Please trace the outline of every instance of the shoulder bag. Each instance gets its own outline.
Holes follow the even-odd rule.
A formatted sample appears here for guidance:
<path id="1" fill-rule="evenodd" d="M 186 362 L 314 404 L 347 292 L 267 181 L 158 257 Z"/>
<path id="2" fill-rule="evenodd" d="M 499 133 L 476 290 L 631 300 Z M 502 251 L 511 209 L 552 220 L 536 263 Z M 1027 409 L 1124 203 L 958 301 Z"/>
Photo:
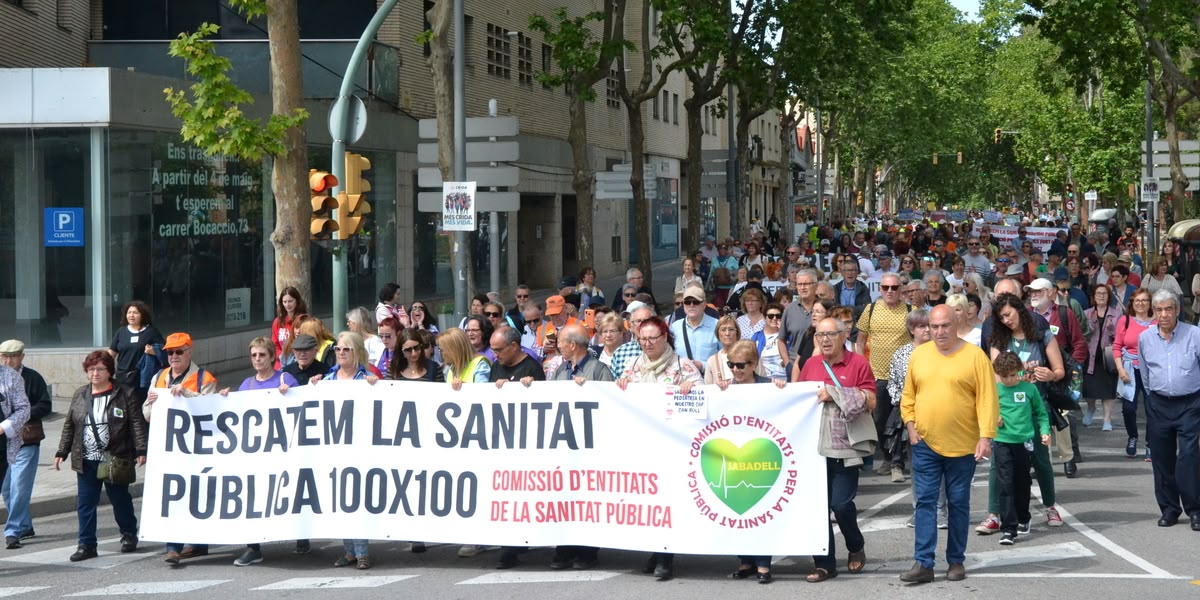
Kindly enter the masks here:
<path id="1" fill-rule="evenodd" d="M 133 459 L 114 455 L 106 449 L 97 468 L 97 479 L 111 484 L 126 485 L 134 483 L 136 479 L 136 472 Z M 97 444 L 100 440 L 97 424 L 95 422 L 93 412 L 89 410 L 85 419 L 90 427 Z M 108 413 L 108 403 L 104 411 Z"/>

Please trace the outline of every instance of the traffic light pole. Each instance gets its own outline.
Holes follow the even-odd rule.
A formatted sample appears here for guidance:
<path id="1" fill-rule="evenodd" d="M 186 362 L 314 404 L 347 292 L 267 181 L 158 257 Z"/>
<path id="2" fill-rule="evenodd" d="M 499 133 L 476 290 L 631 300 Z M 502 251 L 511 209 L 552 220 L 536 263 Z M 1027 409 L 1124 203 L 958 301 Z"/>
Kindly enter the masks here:
<path id="1" fill-rule="evenodd" d="M 343 77 L 337 102 L 333 105 L 331 121 L 332 152 L 330 172 L 336 177 L 339 183 L 332 191 L 332 195 L 336 197 L 337 193 L 343 191 L 346 174 L 346 139 L 349 135 L 348 117 L 351 104 L 349 98 L 352 94 L 354 83 L 353 75 L 366 57 L 376 34 L 396 4 L 398 0 L 384 0 L 360 37 L 352 54 Z M 333 253 L 332 261 L 333 315 L 333 325 L 342 324 L 348 309 L 348 280 L 347 257 L 343 246 L 338 246 Z M 333 232 L 333 240 L 342 240 L 340 232 Z M 338 216 L 335 208 L 334 217 Z M 334 329 L 341 330 L 340 325 Z"/>
<path id="2" fill-rule="evenodd" d="M 454 132 L 453 145 L 454 163 L 453 174 L 456 182 L 466 181 L 465 90 L 465 18 L 464 0 L 454 0 L 453 7 L 454 51 L 453 74 L 453 104 Z M 468 313 L 468 292 L 467 269 L 473 268 L 467 261 L 468 256 L 467 249 L 468 237 L 466 232 L 455 231 L 453 249 L 455 317 L 464 316 Z"/>

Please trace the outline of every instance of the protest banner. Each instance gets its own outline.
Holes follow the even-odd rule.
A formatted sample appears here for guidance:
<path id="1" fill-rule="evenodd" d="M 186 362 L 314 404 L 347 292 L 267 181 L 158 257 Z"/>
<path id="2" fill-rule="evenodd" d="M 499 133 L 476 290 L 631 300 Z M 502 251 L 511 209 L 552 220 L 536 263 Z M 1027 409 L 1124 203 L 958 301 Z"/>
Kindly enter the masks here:
<path id="1" fill-rule="evenodd" d="M 697 386 L 686 396 L 670 385 L 632 383 L 624 392 L 612 383 L 540 382 L 531 386 L 466 384 L 456 393 L 446 383 L 333 381 L 289 389 L 242 392 L 187 399 L 160 390 L 151 425 L 140 534 L 147 540 L 185 540 L 190 543 L 238 544 L 312 538 L 356 538 L 519 546 L 578 545 L 680 553 L 790 555 L 824 554 L 828 541 L 825 459 L 816 453 L 822 411 L 815 383 L 735 385 L 724 391 L 714 386 Z"/>
<path id="2" fill-rule="evenodd" d="M 1026 231 L 1026 237 L 1032 242 L 1034 247 L 1045 252 L 1049 250 L 1059 229 L 1051 227 L 1024 227 Z M 999 240 L 999 247 L 1002 249 L 1012 245 L 1020 227 L 1016 226 L 1010 226 L 992 225 L 991 230 L 992 237 Z"/>

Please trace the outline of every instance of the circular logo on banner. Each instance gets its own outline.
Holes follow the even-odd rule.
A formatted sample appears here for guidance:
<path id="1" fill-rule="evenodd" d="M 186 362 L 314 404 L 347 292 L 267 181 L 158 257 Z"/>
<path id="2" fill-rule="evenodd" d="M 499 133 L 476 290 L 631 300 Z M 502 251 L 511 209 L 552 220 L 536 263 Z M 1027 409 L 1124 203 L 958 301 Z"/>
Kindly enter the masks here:
<path id="1" fill-rule="evenodd" d="M 765 524 L 786 508 L 796 488 L 797 471 L 791 458 L 793 451 L 783 432 L 765 420 L 751 416 L 737 415 L 732 418 L 722 415 L 695 434 L 691 444 L 687 484 L 697 510 L 712 522 L 725 527 L 753 528 Z"/>

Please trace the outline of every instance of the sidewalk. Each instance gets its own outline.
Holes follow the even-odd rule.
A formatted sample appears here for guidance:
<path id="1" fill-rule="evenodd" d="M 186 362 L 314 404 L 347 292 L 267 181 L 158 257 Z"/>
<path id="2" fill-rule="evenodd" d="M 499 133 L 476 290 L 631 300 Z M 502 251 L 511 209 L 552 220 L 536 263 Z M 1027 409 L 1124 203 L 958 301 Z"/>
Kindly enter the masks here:
<path id="1" fill-rule="evenodd" d="M 53 398 L 52 412 L 43 422 L 46 438 L 42 441 L 30 510 L 34 519 L 72 511 L 76 504 L 76 473 L 70 469 L 69 460 L 64 462 L 60 471 L 53 470 L 54 458 L 70 403 L 69 391 L 66 398 Z M 680 273 L 680 260 L 662 261 L 654 265 L 652 287 L 656 299 L 662 302 L 671 302 L 675 277 Z M 234 387 L 252 372 L 247 361 L 245 369 L 214 373 L 221 385 Z M 623 275 L 596 281 L 610 304 L 625 281 Z M 138 481 L 130 486 L 133 497 L 141 497 L 144 469 L 138 469 Z M 551 289 L 531 290 L 531 298 L 542 301 L 557 291 Z M 7 506 L 0 509 L 0 518 L 7 519 Z M 513 298 L 501 298 L 506 305 L 512 304 Z M 107 496 L 101 494 L 101 505 L 107 504 Z"/>

